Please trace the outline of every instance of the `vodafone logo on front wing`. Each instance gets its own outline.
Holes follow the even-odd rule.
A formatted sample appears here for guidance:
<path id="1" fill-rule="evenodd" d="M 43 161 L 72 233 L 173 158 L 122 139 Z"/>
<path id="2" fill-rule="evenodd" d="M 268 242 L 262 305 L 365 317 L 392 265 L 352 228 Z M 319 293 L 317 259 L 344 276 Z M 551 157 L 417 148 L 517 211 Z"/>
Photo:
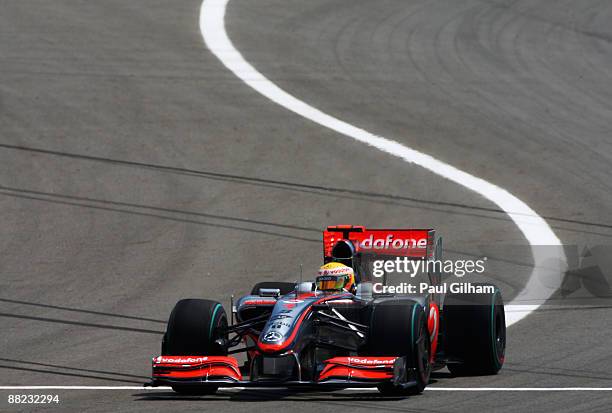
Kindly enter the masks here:
<path id="1" fill-rule="evenodd" d="M 189 364 L 200 363 L 208 361 L 209 357 L 169 357 L 159 356 L 153 360 L 157 363 L 182 364 Z"/>
<path id="2" fill-rule="evenodd" d="M 357 358 L 349 357 L 348 359 L 349 363 L 359 364 L 366 365 L 375 365 L 388 364 L 392 364 L 395 362 L 396 358 L 383 359 L 383 360 L 379 359 Z"/>

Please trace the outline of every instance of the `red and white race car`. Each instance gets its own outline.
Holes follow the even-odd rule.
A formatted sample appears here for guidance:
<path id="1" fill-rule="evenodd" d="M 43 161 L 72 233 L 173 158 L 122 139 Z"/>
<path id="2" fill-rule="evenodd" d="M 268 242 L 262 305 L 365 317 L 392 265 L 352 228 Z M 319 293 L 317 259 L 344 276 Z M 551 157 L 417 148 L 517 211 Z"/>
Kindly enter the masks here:
<path id="1" fill-rule="evenodd" d="M 387 230 L 344 225 L 328 227 L 323 233 L 324 264 L 316 280 L 298 283 L 264 282 L 255 285 L 251 293 L 236 301 L 230 323 L 226 312 L 220 302 L 204 299 L 184 299 L 177 303 L 170 316 L 162 344 L 162 355 L 153 358 L 152 386 L 170 385 L 178 393 L 212 394 L 220 387 L 278 386 L 283 387 L 377 387 L 383 394 L 404 395 L 421 393 L 429 381 L 431 371 L 447 366 L 454 375 L 496 374 L 503 365 L 506 340 L 504 308 L 500 290 L 495 286 L 482 284 L 482 293 L 439 293 L 442 289 L 433 288 L 424 293 L 390 294 L 388 274 L 373 271 L 376 262 L 403 259 L 427 262 L 441 259 L 442 245 L 432 229 Z M 446 276 L 435 268 L 419 275 L 432 287 L 441 286 Z M 245 352 L 247 361 L 241 365 L 233 355 Z"/>

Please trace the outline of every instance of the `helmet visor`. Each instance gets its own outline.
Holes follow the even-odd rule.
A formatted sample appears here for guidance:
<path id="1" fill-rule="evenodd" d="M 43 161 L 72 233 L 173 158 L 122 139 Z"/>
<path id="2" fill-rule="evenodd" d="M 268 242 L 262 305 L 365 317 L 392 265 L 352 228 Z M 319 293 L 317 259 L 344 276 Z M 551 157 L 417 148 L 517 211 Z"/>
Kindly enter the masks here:
<path id="1" fill-rule="evenodd" d="M 316 282 L 318 290 L 339 290 L 343 289 L 348 278 L 348 276 L 339 276 L 333 275 L 335 276 L 318 276 Z"/>

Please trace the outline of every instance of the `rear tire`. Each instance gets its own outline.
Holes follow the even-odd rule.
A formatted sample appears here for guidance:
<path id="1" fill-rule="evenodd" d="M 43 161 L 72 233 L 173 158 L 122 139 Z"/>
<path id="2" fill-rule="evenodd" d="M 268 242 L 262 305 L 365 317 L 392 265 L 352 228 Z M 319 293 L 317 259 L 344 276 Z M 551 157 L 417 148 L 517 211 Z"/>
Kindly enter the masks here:
<path id="1" fill-rule="evenodd" d="M 221 304 L 215 301 L 200 299 L 183 299 L 176 304 L 170 316 L 162 344 L 162 355 L 185 356 L 227 356 L 227 351 L 215 341 L 221 338 L 227 338 L 221 331 L 228 325 L 226 313 Z M 189 395 L 199 395 L 214 394 L 219 386 L 211 386 L 207 387 L 188 385 L 172 385 L 173 390 L 179 393 Z"/>
<path id="2" fill-rule="evenodd" d="M 431 370 L 430 357 L 430 339 L 427 327 L 427 318 L 422 306 L 417 302 L 410 300 L 387 300 L 374 305 L 371 316 L 369 347 L 368 354 L 376 356 L 391 356 L 406 357 L 406 370 L 414 370 L 414 377 L 407 378 L 416 380 L 416 385 L 407 388 L 390 382 L 379 385 L 378 389 L 383 395 L 396 396 L 404 396 L 420 394 L 429 382 Z"/>
<path id="3" fill-rule="evenodd" d="M 448 368 L 454 376 L 496 375 L 503 365 L 505 357 L 506 335 L 505 314 L 501 293 L 497 287 L 493 286 L 496 290 L 492 293 L 480 294 L 447 294 L 444 303 L 443 314 L 446 332 L 446 353 L 453 362 L 448 363 Z M 491 284 L 478 283 L 473 285 L 487 286 Z"/>

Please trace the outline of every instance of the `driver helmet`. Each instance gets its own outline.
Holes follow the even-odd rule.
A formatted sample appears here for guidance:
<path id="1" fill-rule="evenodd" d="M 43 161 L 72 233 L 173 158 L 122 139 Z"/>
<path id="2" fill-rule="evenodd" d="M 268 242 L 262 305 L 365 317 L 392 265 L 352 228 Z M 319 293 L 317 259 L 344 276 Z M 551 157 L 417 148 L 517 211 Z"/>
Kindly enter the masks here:
<path id="1" fill-rule="evenodd" d="M 316 279 L 316 284 L 317 290 L 328 291 L 340 291 L 345 290 L 349 292 L 354 292 L 356 288 L 355 277 L 353 269 L 341 263 L 335 262 L 331 262 L 324 265 L 319 269 L 317 278 Z"/>

